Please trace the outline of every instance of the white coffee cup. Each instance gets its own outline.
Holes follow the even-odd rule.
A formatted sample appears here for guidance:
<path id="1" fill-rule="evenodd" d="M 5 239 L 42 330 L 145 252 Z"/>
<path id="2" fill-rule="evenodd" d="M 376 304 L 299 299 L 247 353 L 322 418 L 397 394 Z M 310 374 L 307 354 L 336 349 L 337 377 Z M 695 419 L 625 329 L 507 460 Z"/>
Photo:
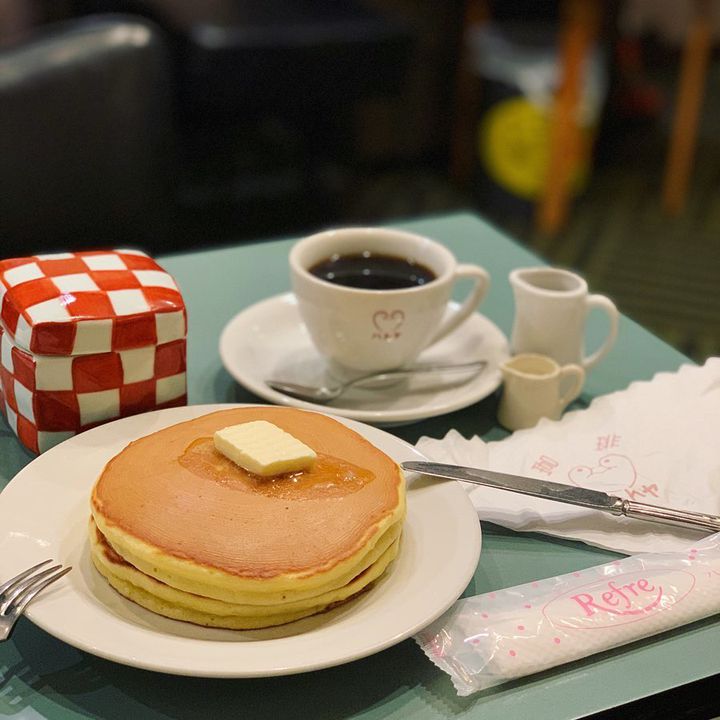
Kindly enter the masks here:
<path id="1" fill-rule="evenodd" d="M 324 231 L 305 238 L 294 244 L 289 256 L 292 288 L 297 300 L 300 314 L 318 351 L 341 369 L 372 372 L 400 367 L 414 360 L 422 350 L 452 332 L 476 310 L 489 289 L 490 277 L 484 269 L 476 265 L 458 264 L 452 253 L 440 243 L 413 233 L 390 229 L 363 227 Z M 366 252 L 413 260 L 431 270 L 437 276 L 425 284 L 399 289 L 363 289 L 333 283 L 312 274 L 309 269 L 332 256 L 358 255 Z M 447 312 L 454 285 L 461 278 L 470 278 L 473 286 L 456 312 Z"/>
<path id="2" fill-rule="evenodd" d="M 548 267 L 517 268 L 508 275 L 515 297 L 515 313 L 511 339 L 512 353 L 537 353 L 549 356 L 561 364 L 574 363 L 582 365 L 586 370 L 592 367 L 609 352 L 617 336 L 619 313 L 613 302 L 605 296 L 589 293 L 586 281 L 580 276 L 567 270 Z M 585 331 L 588 314 L 594 307 L 603 310 L 609 318 L 609 329 L 607 337 L 600 347 L 589 356 L 585 356 Z"/>
<path id="3" fill-rule="evenodd" d="M 579 365 L 571 364 L 561 366 L 549 357 L 537 354 L 520 354 L 504 362 L 501 366 L 503 381 L 503 391 L 498 410 L 498 422 L 511 431 L 533 427 L 544 417 L 555 420 L 559 419 L 566 406 L 580 394 L 585 380 L 585 372 Z"/>

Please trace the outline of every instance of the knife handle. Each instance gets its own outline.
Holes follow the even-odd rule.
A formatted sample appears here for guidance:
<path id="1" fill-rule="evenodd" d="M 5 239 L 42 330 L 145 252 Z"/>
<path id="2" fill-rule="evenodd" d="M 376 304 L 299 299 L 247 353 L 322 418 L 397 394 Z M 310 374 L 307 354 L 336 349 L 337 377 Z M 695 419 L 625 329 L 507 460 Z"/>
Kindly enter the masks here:
<path id="1" fill-rule="evenodd" d="M 653 521 L 693 528 L 704 528 L 712 532 L 720 532 L 720 516 L 662 507 L 628 500 L 624 500 L 622 504 L 622 514 L 627 517 Z"/>

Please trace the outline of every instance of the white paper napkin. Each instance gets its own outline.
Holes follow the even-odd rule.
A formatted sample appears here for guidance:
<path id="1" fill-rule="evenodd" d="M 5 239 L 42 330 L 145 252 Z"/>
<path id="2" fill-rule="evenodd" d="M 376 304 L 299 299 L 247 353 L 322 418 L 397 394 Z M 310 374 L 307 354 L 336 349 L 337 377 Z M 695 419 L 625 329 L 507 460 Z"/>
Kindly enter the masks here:
<path id="1" fill-rule="evenodd" d="M 517 432 L 502 441 L 486 443 L 476 436 L 468 440 L 452 429 L 443 439 L 421 438 L 416 447 L 432 460 L 473 466 L 592 488 L 642 502 L 720 515 L 720 358 L 711 358 L 701 367 L 685 365 L 675 373 L 659 373 L 650 381 L 633 383 L 625 390 L 596 398 L 587 409 L 571 412 L 558 421 L 543 420 L 534 428 Z M 629 554 L 680 550 L 698 536 L 697 532 L 636 520 L 612 517 L 608 514 L 494 489 L 467 485 L 467 489 L 481 519 L 521 531 L 533 531 L 579 540 L 588 544 Z"/>

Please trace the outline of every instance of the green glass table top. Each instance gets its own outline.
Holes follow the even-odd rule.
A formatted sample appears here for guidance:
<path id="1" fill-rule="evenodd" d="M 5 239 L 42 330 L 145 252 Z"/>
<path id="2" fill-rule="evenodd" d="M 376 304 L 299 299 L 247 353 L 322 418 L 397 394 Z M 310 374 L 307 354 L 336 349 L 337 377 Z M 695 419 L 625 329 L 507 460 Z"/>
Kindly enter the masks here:
<path id="1" fill-rule="evenodd" d="M 331 669 L 289 677 L 246 680 L 214 680 L 168 676 L 122 666 L 88 655 L 54 639 L 22 619 L 11 641 L 0 645 L 0 714 L 16 718 L 270 718 L 411 718 L 419 720 L 445 718 L 555 719 L 580 717 L 720 672 L 720 621 L 710 620 L 465 698 L 458 698 L 447 675 L 434 668 L 411 639 L 372 657 Z M 239 311 L 260 300 L 289 290 L 287 256 L 293 238 L 164 257 L 159 261 L 177 279 L 187 302 L 189 319 L 188 367 L 189 403 L 259 401 L 235 383 L 221 365 L 216 345 L 223 326 Z M 477 572 L 465 594 L 474 594 L 599 564 L 615 555 L 576 543 L 484 525 L 483 550 Z M 514 306 L 506 275 L 514 268 L 543 262 L 473 215 L 459 214 L 397 224 L 445 243 L 461 261 L 483 264 L 492 276 L 492 288 L 481 309 L 508 335 Z M 617 346 L 590 374 L 579 406 L 595 396 L 624 388 L 632 381 L 650 379 L 657 371 L 673 371 L 689 360 L 630 320 L 622 318 Z M 506 434 L 495 425 L 496 395 L 460 411 L 389 431 L 413 443 L 422 435 L 440 437 L 453 427 L 468 437 L 474 434 L 496 440 Z M 0 422 L 0 485 L 4 486 L 32 457 L 20 447 L 6 425 Z M 591 317 L 588 346 L 598 345 L 605 332 L 603 317 Z"/>

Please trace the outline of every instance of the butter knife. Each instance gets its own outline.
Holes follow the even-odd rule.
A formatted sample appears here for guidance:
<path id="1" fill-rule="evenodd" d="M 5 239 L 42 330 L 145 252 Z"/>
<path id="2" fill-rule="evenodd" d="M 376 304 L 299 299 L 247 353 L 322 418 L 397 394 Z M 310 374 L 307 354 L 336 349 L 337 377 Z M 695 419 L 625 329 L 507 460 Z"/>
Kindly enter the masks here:
<path id="1" fill-rule="evenodd" d="M 720 531 L 720 516 L 663 507 L 625 499 L 596 490 L 572 486 L 554 482 L 475 468 L 431 462 L 410 461 L 401 463 L 403 470 L 415 472 L 435 477 L 458 480 L 520 493 L 540 498 L 593 509 L 609 513 L 613 515 L 714 532 Z"/>

